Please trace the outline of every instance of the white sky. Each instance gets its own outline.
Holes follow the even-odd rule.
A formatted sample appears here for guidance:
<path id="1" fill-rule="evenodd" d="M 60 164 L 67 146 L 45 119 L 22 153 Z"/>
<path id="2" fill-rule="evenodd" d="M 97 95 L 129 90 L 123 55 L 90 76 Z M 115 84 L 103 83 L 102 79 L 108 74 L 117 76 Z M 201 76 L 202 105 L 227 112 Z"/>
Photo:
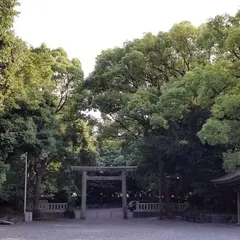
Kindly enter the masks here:
<path id="1" fill-rule="evenodd" d="M 22 4 L 19 10 L 21 13 L 15 22 L 15 33 L 28 43 L 34 46 L 38 46 L 43 42 L 52 48 L 63 47 L 68 53 L 71 58 L 76 57 L 80 59 L 85 75 L 92 71 L 95 63 L 95 58 L 102 50 L 116 46 L 121 46 L 124 41 L 143 36 L 144 32 L 152 32 L 155 34 L 159 31 L 167 31 L 174 24 L 186 20 L 191 21 L 194 25 L 198 25 L 206 21 L 209 17 L 213 17 L 218 14 L 228 13 L 234 15 L 240 7 L 240 0 L 173 0 L 128 0 L 19 0 Z"/>

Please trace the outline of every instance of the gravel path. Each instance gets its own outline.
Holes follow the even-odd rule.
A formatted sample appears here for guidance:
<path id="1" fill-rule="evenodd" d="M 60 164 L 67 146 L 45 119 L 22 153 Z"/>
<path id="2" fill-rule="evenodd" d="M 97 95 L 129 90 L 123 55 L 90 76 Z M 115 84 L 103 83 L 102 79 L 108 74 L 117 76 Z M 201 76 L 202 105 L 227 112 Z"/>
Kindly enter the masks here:
<path id="1" fill-rule="evenodd" d="M 200 224 L 185 222 L 176 220 L 170 221 L 161 221 L 154 219 L 132 219 L 124 220 L 116 213 L 111 219 L 107 213 L 104 218 L 100 213 L 97 220 L 94 214 L 84 221 L 76 220 L 62 220 L 51 222 L 41 222 L 23 223 L 11 226 L 0 226 L 0 239 L 3 240 L 240 240 L 240 227 L 224 225 Z"/>

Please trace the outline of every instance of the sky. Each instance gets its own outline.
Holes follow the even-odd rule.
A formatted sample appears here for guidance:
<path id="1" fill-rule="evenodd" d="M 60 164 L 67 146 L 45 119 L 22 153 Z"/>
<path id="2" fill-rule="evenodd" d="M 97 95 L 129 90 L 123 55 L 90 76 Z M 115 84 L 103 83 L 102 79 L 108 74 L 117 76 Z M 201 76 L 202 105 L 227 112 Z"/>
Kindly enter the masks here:
<path id="1" fill-rule="evenodd" d="M 70 58 L 79 58 L 86 77 L 94 68 L 95 58 L 104 49 L 120 46 L 126 41 L 141 37 L 147 32 L 151 32 L 155 34 L 160 31 L 167 31 L 176 23 L 187 20 L 197 26 L 218 14 L 228 13 L 234 15 L 240 7 L 240 0 L 230 0 L 226 1 L 222 0 L 145 0 L 20 0 L 21 4 L 19 8 L 20 14 L 15 20 L 15 25 L 14 27 L 16 34 L 29 44 L 36 47 L 45 42 L 51 48 L 63 47 L 66 50 Z"/>

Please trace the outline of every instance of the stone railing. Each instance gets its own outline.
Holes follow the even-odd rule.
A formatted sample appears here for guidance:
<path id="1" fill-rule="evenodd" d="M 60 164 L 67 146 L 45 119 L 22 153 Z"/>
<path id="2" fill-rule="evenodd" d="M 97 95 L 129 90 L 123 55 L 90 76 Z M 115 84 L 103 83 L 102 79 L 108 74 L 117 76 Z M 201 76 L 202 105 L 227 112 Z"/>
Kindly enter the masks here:
<path id="1" fill-rule="evenodd" d="M 41 212 L 56 213 L 62 213 L 66 210 L 67 206 L 67 203 L 50 203 L 44 202 L 39 204 L 39 209 Z M 33 204 L 31 203 L 30 202 L 27 206 L 27 210 L 30 211 L 33 209 Z"/>
<path id="2" fill-rule="evenodd" d="M 137 202 L 136 207 L 136 212 L 158 212 L 160 209 L 160 204 L 158 203 L 141 203 Z M 182 212 L 189 208 L 189 203 L 185 202 L 186 203 L 169 203 L 167 208 L 173 212 Z M 167 204 L 165 203 L 163 203 L 162 206 L 162 211 L 166 211 Z"/>

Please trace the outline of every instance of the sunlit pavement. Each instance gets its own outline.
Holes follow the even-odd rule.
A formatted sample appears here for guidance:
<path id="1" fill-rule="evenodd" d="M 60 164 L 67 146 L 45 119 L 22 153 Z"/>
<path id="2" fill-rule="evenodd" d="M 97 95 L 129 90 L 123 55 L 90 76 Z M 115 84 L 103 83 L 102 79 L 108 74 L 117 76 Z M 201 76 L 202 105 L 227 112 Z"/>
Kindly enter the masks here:
<path id="1" fill-rule="evenodd" d="M 77 220 L 67 220 L 49 221 L 41 222 L 23 223 L 11 226 L 0 226 L 0 239 L 3 240 L 80 240 L 159 240 L 224 240 L 240 240 L 240 227 L 230 226 L 232 225 L 210 224 L 201 224 L 185 222 L 177 220 L 162 220 L 162 221 L 155 219 L 134 219 L 130 216 L 128 220 L 122 220 L 121 210 L 111 209 L 106 210 L 94 210 L 88 211 L 88 217 L 85 221 Z"/>

